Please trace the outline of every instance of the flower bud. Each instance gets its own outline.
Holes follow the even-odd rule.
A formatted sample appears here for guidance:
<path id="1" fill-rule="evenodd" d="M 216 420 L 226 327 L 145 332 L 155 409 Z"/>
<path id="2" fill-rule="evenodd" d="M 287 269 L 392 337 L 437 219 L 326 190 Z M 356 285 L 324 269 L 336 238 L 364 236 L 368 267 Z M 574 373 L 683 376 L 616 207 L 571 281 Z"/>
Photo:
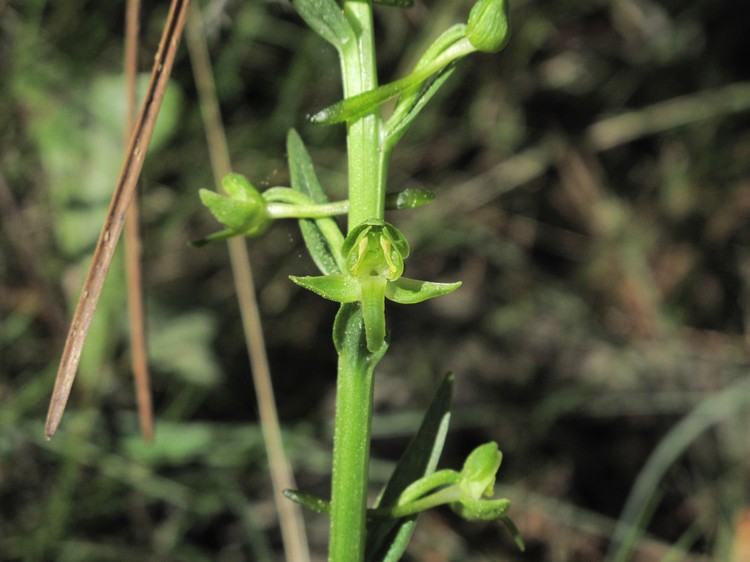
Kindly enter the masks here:
<path id="1" fill-rule="evenodd" d="M 470 42 L 477 50 L 485 52 L 498 52 L 504 48 L 510 37 L 510 31 L 507 12 L 507 4 L 505 0 L 479 0 L 472 9 L 467 24 L 466 35 Z"/>

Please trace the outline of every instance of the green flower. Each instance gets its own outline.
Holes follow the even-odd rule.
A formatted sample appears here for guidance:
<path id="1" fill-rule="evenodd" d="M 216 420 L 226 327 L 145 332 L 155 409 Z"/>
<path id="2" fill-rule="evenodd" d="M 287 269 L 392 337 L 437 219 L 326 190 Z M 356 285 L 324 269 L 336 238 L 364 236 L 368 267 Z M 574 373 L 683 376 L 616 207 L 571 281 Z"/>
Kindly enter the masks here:
<path id="1" fill-rule="evenodd" d="M 210 211 L 218 221 L 225 225 L 228 229 L 215 234 L 197 243 L 197 246 L 212 240 L 221 239 L 236 235 L 255 236 L 263 233 L 270 225 L 271 219 L 266 210 L 267 204 L 257 189 L 243 176 L 239 174 L 233 173 L 224 177 L 221 183 L 228 196 L 221 195 L 208 189 L 200 189 L 199 194 L 202 202 Z"/>
<path id="2" fill-rule="evenodd" d="M 342 248 L 347 271 L 340 274 L 322 276 L 290 277 L 295 283 L 328 299 L 343 303 L 360 302 L 363 313 L 368 351 L 374 352 L 381 348 L 385 341 L 386 330 L 384 304 L 385 299 L 404 304 L 412 304 L 452 292 L 462 283 L 436 283 L 411 279 L 402 277 L 404 261 L 409 254 L 409 245 L 402 233 L 394 226 L 380 219 L 371 219 L 354 228 L 345 239 Z"/>

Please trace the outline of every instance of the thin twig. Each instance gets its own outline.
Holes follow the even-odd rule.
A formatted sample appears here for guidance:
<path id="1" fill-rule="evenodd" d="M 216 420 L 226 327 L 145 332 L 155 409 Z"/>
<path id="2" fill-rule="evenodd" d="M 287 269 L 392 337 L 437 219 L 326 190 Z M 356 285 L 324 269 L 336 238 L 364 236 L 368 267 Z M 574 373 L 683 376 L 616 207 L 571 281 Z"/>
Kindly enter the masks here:
<path id="1" fill-rule="evenodd" d="M 286 560 L 298 562 L 308 562 L 310 557 L 301 511 L 298 505 L 281 497 L 284 489 L 295 488 L 293 474 L 284 450 L 266 350 L 247 248 L 242 237 L 228 239 L 230 258 L 250 361 L 253 380 L 256 391 L 261 427 L 267 452 L 275 502 L 278 511 Z M 189 19 L 186 40 L 194 71 L 213 172 L 216 185 L 220 185 L 221 178 L 232 171 L 230 157 L 220 113 L 210 59 L 201 23 L 200 9 L 195 5 Z"/>
<path id="2" fill-rule="evenodd" d="M 132 135 L 120 175 L 94 253 L 93 259 L 79 299 L 63 352 L 49 408 L 45 430 L 47 438 L 51 438 L 58 428 L 74 381 L 83 347 L 119 237 L 122 231 L 126 213 L 139 177 L 174 61 L 190 0 L 172 0 L 169 14 L 155 59 L 148 90 Z"/>

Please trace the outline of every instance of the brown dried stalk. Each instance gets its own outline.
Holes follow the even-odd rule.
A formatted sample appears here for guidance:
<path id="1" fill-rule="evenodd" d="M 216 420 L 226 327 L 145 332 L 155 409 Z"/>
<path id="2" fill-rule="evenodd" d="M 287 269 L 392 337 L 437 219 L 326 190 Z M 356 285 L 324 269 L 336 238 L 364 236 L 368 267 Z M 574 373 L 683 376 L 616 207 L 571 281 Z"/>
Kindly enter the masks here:
<path id="1" fill-rule="evenodd" d="M 166 88 L 184 26 L 190 0 L 173 0 L 155 59 L 148 89 L 125 156 L 125 160 L 94 253 L 93 260 L 82 290 L 67 337 L 49 408 L 45 430 L 48 439 L 54 435 L 60 423 L 74 381 L 82 350 L 125 219 L 125 215 L 136 187 Z"/>

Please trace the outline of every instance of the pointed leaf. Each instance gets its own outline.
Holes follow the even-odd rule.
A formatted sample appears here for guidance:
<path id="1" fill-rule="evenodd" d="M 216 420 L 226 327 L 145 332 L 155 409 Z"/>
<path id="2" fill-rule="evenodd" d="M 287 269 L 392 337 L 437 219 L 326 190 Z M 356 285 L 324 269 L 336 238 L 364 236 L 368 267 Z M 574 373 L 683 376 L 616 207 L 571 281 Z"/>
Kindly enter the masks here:
<path id="1" fill-rule="evenodd" d="M 287 150 L 292 188 L 306 195 L 315 203 L 323 204 L 328 202 L 329 200 L 318 179 L 310 156 L 301 138 L 295 129 L 290 129 L 287 136 Z"/>
<path id="2" fill-rule="evenodd" d="M 410 89 L 418 87 L 432 72 L 416 74 L 412 74 L 390 83 L 345 99 L 322 110 L 310 117 L 311 122 L 324 125 L 329 125 L 353 120 L 373 112 L 384 103 Z"/>
<path id="3" fill-rule="evenodd" d="M 398 114 L 394 113 L 394 116 L 386 122 L 387 140 L 387 145 L 388 149 L 392 149 L 426 105 L 453 73 L 455 69 L 455 63 L 451 63 L 441 71 L 437 75 L 425 88 L 421 89 L 416 99 L 413 99 L 411 105 L 408 110 Z"/>
<path id="4" fill-rule="evenodd" d="M 283 496 L 290 500 L 319 514 L 330 514 L 330 502 L 319 497 L 292 489 L 287 489 L 282 492 Z"/>
<path id="5" fill-rule="evenodd" d="M 453 292 L 461 286 L 462 282 L 446 283 L 429 282 L 402 277 L 401 278 L 388 284 L 386 292 L 386 297 L 390 300 L 402 304 L 414 304 Z"/>
<path id="6" fill-rule="evenodd" d="M 340 274 L 343 270 L 343 261 L 340 249 L 343 243 L 344 237 L 335 221 L 329 218 L 315 220 L 307 219 L 300 219 L 299 224 L 306 245 L 315 264 L 324 275 Z M 322 204 L 327 203 L 328 199 L 318 179 L 310 156 L 297 132 L 292 128 L 287 135 L 287 149 L 289 164 L 291 186 L 294 190 L 307 196 L 315 203 Z"/>
<path id="7" fill-rule="evenodd" d="M 421 426 L 402 457 L 375 504 L 376 507 L 386 507 L 395 505 L 404 489 L 414 481 L 435 471 L 445 440 L 450 419 L 450 407 L 454 377 L 450 372 L 445 377 L 438 388 L 424 417 Z M 394 562 L 400 559 L 407 546 L 416 524 L 416 516 L 396 520 L 392 519 L 375 519 L 370 522 L 367 533 L 366 562 Z"/>

